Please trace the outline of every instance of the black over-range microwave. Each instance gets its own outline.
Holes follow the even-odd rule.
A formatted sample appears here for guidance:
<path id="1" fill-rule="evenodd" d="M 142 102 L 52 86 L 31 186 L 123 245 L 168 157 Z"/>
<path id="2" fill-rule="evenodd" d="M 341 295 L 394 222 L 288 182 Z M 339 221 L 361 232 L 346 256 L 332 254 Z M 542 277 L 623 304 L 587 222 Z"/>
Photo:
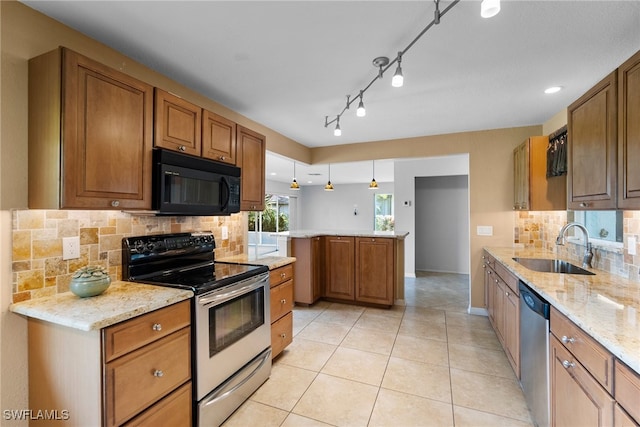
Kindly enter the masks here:
<path id="1" fill-rule="evenodd" d="M 240 211 L 240 188 L 241 170 L 237 167 L 190 155 L 159 148 L 154 148 L 153 155 L 153 208 L 160 215 L 186 215 L 201 216 L 226 215 Z"/>

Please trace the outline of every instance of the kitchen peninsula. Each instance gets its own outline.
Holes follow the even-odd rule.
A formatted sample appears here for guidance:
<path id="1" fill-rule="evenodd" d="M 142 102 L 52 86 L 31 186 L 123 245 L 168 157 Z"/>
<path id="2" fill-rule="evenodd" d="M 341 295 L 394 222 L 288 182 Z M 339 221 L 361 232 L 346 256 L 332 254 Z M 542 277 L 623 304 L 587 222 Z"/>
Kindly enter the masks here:
<path id="1" fill-rule="evenodd" d="M 389 307 L 404 300 L 404 241 L 409 232 L 389 231 L 297 230 L 288 233 L 289 245 L 289 253 L 296 258 L 295 269 L 296 278 L 294 295 L 296 303 L 309 305 L 321 298 L 334 301 Z"/>

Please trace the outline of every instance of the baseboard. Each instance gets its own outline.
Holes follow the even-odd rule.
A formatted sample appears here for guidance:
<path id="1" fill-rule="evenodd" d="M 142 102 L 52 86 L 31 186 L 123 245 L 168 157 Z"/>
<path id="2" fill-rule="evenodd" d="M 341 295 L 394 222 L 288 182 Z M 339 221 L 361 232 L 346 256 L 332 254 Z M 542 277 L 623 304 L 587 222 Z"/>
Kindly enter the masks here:
<path id="1" fill-rule="evenodd" d="M 469 306 L 468 311 L 468 313 L 473 315 L 488 316 L 488 312 L 487 312 L 486 308 L 482 307 L 475 307 Z"/>

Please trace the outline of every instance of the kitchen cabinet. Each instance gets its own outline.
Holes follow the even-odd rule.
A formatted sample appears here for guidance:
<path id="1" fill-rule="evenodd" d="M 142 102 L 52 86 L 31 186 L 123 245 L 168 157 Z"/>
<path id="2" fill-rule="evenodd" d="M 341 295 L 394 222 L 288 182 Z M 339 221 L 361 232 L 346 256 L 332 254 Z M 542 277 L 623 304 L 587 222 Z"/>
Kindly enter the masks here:
<path id="1" fill-rule="evenodd" d="M 640 168 L 638 168 L 640 160 L 640 50 L 618 68 L 618 203 L 618 207 L 624 209 L 640 209 Z"/>
<path id="2" fill-rule="evenodd" d="M 616 425 L 623 421 L 620 425 L 625 425 L 632 426 L 640 424 L 640 376 L 620 361 L 616 359 L 614 374 L 614 397 L 618 403 L 615 417 L 616 421 Z"/>
<path id="3" fill-rule="evenodd" d="M 614 408 L 615 401 L 611 395 L 613 391 L 613 357 L 607 350 L 586 334 L 552 306 L 550 317 L 550 376 L 551 416 L 552 426 L 578 425 L 583 426 L 613 426 Z"/>
<path id="4" fill-rule="evenodd" d="M 29 208 L 54 209 L 151 209 L 151 171 L 153 135 L 153 87 L 147 84 L 65 48 L 60 48 L 29 60 Z"/>
<path id="5" fill-rule="evenodd" d="M 527 139 L 514 149 L 514 210 L 566 210 L 566 175 L 547 178 L 547 152 L 549 141 L 548 136 L 535 136 Z"/>
<path id="6" fill-rule="evenodd" d="M 236 164 L 236 123 L 212 112 L 203 109 L 202 116 L 202 157 L 234 165 Z"/>
<path id="7" fill-rule="evenodd" d="M 394 300 L 395 252 L 394 240 L 389 238 L 355 237 L 355 299 L 360 302 L 379 304 L 391 306 Z"/>
<path id="8" fill-rule="evenodd" d="M 355 301 L 355 238 L 351 236 L 325 236 L 325 282 L 324 297 L 345 301 Z"/>
<path id="9" fill-rule="evenodd" d="M 202 134 L 201 128 L 202 124 L 202 108 L 183 99 L 178 96 L 158 88 L 155 88 L 155 123 L 154 146 L 176 151 L 197 156 L 201 156 L 202 148 L 201 142 Z"/>
<path id="10" fill-rule="evenodd" d="M 616 209 L 617 151 L 617 74 L 615 70 L 568 107 L 568 175 L 567 179 L 568 197 L 568 209 Z"/>
<path id="11" fill-rule="evenodd" d="M 623 410 L 619 404 L 616 404 L 614 410 L 614 427 L 638 427 L 639 425 Z"/>
<path id="12" fill-rule="evenodd" d="M 292 327 L 292 311 L 294 303 L 294 268 L 292 264 L 289 264 L 270 271 L 270 303 L 271 325 L 271 336 L 272 358 L 278 356 L 292 341 L 293 332 Z"/>
<path id="13" fill-rule="evenodd" d="M 307 238 L 291 238 L 291 250 L 292 256 L 296 258 L 294 265 L 294 272 L 296 279 L 294 283 L 294 294 L 295 302 L 301 304 L 310 305 L 316 302 L 322 295 L 322 277 L 323 255 L 322 238 L 319 236 Z"/>
<path id="14" fill-rule="evenodd" d="M 32 318 L 28 318 L 29 362 L 29 408 L 44 410 L 65 409 L 69 411 L 69 419 L 48 420 L 47 425 L 81 426 L 94 425 L 112 426 L 119 425 L 160 425 L 191 426 L 192 411 L 191 384 L 191 368 L 190 301 L 186 300 L 101 329 L 87 332 Z"/>
<path id="15" fill-rule="evenodd" d="M 237 158 L 236 165 L 241 168 L 241 211 L 262 211 L 265 206 L 265 170 L 266 140 L 264 136 L 240 125 L 237 125 Z"/>
<path id="16" fill-rule="evenodd" d="M 485 257 L 485 290 L 489 319 L 502 346 L 516 376 L 520 379 L 520 304 L 518 288 L 518 279 L 499 263 L 494 261 L 492 269 L 491 264 L 492 257 L 485 252 L 483 256 Z"/>

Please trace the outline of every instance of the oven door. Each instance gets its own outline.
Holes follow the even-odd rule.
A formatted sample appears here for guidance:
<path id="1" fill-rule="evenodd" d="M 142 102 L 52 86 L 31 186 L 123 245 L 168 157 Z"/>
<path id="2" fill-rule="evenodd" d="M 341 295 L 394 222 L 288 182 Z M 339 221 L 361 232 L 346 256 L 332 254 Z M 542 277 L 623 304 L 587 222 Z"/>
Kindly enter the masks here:
<path id="1" fill-rule="evenodd" d="M 271 336 L 270 328 L 269 273 L 264 273 L 200 296 L 196 296 L 196 375 L 197 401 L 201 399 L 232 376 L 245 365 L 270 346 Z"/>

